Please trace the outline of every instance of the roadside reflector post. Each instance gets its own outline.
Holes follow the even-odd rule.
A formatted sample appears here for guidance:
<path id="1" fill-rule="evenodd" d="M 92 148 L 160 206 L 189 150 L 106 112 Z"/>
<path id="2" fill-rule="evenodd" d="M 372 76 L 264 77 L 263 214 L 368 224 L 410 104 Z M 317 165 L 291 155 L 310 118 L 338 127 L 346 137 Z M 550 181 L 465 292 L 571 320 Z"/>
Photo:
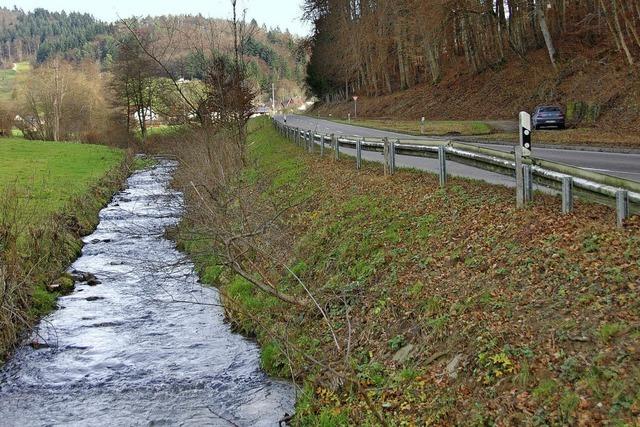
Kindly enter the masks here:
<path id="1" fill-rule="evenodd" d="M 533 180 L 532 165 L 523 165 L 524 185 L 524 199 L 527 204 L 533 201 Z"/>
<path id="2" fill-rule="evenodd" d="M 423 134 L 424 134 L 425 130 L 425 119 L 424 115 L 421 119 L 420 124 L 420 133 Z"/>
<path id="3" fill-rule="evenodd" d="M 531 117 L 529 113 L 523 111 L 519 113 L 519 146 L 515 149 L 516 183 L 516 204 L 518 208 L 523 208 L 526 202 L 531 201 L 532 189 L 532 185 L 530 173 L 530 166 L 529 169 L 523 169 L 523 164 L 522 159 L 530 157 L 532 148 L 531 135 Z"/>
<path id="4" fill-rule="evenodd" d="M 351 113 L 348 113 L 348 121 L 350 124 L 351 120 Z"/>
<path id="5" fill-rule="evenodd" d="M 445 146 L 439 146 L 438 149 L 439 171 L 439 183 L 441 188 L 445 188 L 447 179 L 446 160 L 446 150 Z"/>
<path id="6" fill-rule="evenodd" d="M 361 169 L 361 165 L 362 147 L 362 140 L 357 138 L 356 143 L 356 167 L 359 171 Z"/>
<path id="7" fill-rule="evenodd" d="M 624 222 L 629 216 L 629 202 L 628 191 L 624 190 L 618 190 L 616 193 L 616 200 L 617 222 L 617 226 L 621 228 L 624 227 Z"/>
<path id="8" fill-rule="evenodd" d="M 522 157 L 526 158 L 530 157 L 532 149 L 532 145 L 531 130 L 532 127 L 530 114 L 526 112 L 519 112 L 520 146 L 522 150 Z"/>
<path id="9" fill-rule="evenodd" d="M 571 213 L 573 209 L 573 177 L 562 177 L 562 213 L 567 214 Z"/>
<path id="10" fill-rule="evenodd" d="M 518 145 L 515 149 L 515 167 L 516 189 L 516 204 L 517 208 L 524 208 L 524 181 L 522 163 L 522 147 Z"/>

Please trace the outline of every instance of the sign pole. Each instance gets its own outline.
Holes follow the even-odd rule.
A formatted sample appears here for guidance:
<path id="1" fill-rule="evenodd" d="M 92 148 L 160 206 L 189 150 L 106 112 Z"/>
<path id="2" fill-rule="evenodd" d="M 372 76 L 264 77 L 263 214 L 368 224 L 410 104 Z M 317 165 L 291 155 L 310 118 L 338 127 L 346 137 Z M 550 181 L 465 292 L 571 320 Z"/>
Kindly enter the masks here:
<path id="1" fill-rule="evenodd" d="M 353 96 L 354 104 L 354 120 L 357 120 L 357 104 L 358 96 Z"/>

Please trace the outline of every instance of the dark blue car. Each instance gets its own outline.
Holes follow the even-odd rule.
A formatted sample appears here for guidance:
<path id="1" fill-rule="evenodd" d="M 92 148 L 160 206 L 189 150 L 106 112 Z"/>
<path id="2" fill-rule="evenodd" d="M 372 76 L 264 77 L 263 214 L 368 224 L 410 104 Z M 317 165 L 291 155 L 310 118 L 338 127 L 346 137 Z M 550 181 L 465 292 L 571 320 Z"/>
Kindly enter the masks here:
<path id="1" fill-rule="evenodd" d="M 560 129 L 565 129 L 565 116 L 560 106 L 537 106 L 532 117 L 533 126 L 535 129 L 539 129 L 543 127 L 554 127 Z"/>

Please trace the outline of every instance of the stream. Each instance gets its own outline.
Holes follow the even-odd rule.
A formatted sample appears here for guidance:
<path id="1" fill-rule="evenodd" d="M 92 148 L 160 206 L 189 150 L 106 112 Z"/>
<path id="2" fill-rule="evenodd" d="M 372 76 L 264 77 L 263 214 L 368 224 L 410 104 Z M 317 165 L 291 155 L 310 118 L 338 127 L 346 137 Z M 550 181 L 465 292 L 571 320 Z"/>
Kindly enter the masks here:
<path id="1" fill-rule="evenodd" d="M 0 371 L 0 426 L 101 425 L 141 425 L 274 426 L 287 413 L 292 413 L 295 400 L 293 384 L 269 378 L 259 367 L 259 349 L 254 342 L 232 332 L 226 323 L 216 290 L 199 284 L 193 265 L 164 235 L 165 228 L 178 224 L 182 211 L 183 196 L 168 187 L 177 163 L 161 159 L 153 168 L 135 173 L 128 180 L 127 189 L 119 193 L 100 214 L 100 223 L 93 234 L 84 238 L 85 245 L 81 255 L 69 269 L 93 273 L 100 283 L 95 286 L 79 283 L 72 294 L 59 300 L 59 309 L 41 321 L 36 331 L 16 352 Z"/>

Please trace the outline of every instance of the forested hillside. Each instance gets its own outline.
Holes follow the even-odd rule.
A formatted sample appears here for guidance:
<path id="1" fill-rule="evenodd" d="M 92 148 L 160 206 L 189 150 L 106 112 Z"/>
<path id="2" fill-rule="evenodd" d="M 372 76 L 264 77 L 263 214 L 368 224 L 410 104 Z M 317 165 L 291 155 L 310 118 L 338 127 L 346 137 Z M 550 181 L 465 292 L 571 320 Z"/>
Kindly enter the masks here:
<path id="1" fill-rule="evenodd" d="M 0 60 L 4 65 L 34 59 L 38 62 L 44 62 L 53 55 L 62 54 L 66 59 L 79 60 L 86 58 L 98 59 L 104 61 L 109 53 L 113 51 L 113 26 L 99 21 L 88 14 L 57 12 L 52 12 L 42 9 L 36 9 L 32 12 L 26 13 L 19 9 L 0 8 Z"/>
<path id="2" fill-rule="evenodd" d="M 28 12 L 15 8 L 0 8 L 0 68 L 11 68 L 14 63 L 28 61 L 41 64 L 54 57 L 73 62 L 85 60 L 97 61 L 107 70 L 116 55 L 119 33 L 122 29 L 118 23 L 104 23 L 90 15 L 72 12 L 51 12 L 41 8 Z M 301 85 L 305 76 L 306 59 L 303 50 L 299 48 L 300 40 L 285 30 L 267 28 L 254 21 L 247 24 L 247 37 L 243 45 L 250 76 L 265 93 L 271 93 L 271 83 L 277 83 L 281 98 L 298 96 L 302 94 Z M 169 37 L 181 39 L 181 43 L 172 50 L 173 59 L 168 65 L 185 79 L 201 78 L 198 55 L 194 51 L 198 44 L 210 46 L 211 38 L 219 52 L 228 52 L 233 40 L 228 22 L 199 16 L 186 16 L 168 17 L 146 17 L 140 21 L 140 28 L 155 28 L 153 37 L 160 39 Z"/>
<path id="3" fill-rule="evenodd" d="M 370 97 L 393 94 L 410 88 L 412 99 L 396 99 L 383 104 L 394 108 L 403 103 L 403 111 L 438 114 L 435 109 L 421 109 L 420 105 L 436 99 L 438 105 L 448 101 L 447 95 L 466 98 L 466 104 L 479 104 L 475 109 L 456 107 L 448 116 L 482 115 L 492 117 L 510 116 L 519 108 L 529 108 L 539 102 L 583 102 L 589 105 L 590 115 L 603 117 L 612 112 L 633 115 L 623 122 L 638 121 L 638 91 L 637 62 L 640 58 L 640 6 L 637 0 L 439 0 L 432 1 L 416 0 L 388 1 L 306 0 L 306 16 L 314 23 L 313 54 L 308 69 L 308 83 L 312 92 L 326 101 L 346 100 L 354 93 Z M 370 115 L 385 115 L 380 104 L 370 108 Z M 507 111 L 503 108 L 505 100 L 509 102 Z"/>

